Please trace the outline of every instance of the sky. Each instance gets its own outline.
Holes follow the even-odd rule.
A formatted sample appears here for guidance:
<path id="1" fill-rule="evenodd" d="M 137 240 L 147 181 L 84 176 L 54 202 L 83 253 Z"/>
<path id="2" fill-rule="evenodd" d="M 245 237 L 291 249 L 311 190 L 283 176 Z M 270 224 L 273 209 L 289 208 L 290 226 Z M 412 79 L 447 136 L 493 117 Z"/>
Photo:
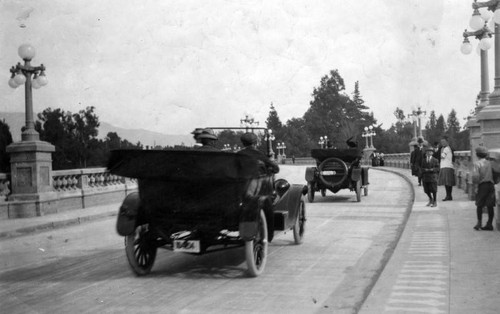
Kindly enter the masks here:
<path id="1" fill-rule="evenodd" d="M 314 88 L 319 86 L 321 78 L 336 68 L 344 79 L 347 94 L 351 95 L 358 80 L 361 95 L 379 123 L 386 129 L 396 122 L 393 113 L 397 106 L 409 114 L 420 106 L 428 115 L 432 109 L 446 118 L 454 108 L 463 127 L 465 118 L 474 109 L 476 96 L 480 90 L 480 60 L 478 54 L 463 55 L 460 51 L 462 35 L 472 13 L 472 1 L 452 0 L 365 0 L 351 1 L 329 0 L 245 0 L 178 1 L 164 0 L 1 0 L 0 5 L 0 67 L 4 72 L 4 84 L 0 84 L 0 112 L 24 112 L 24 88 L 11 89 L 7 84 L 12 66 L 21 61 L 16 49 L 23 43 L 31 43 L 38 51 L 31 64 L 45 64 L 49 84 L 33 92 L 34 112 L 40 112 L 48 107 L 74 112 L 93 105 L 100 119 L 119 127 L 144 129 L 169 134 L 185 134 L 197 127 L 216 126 L 239 126 L 242 118 L 248 114 L 264 125 L 272 102 L 282 122 L 303 116 L 309 106 Z M 490 90 L 493 90 L 493 52 L 490 52 Z"/>

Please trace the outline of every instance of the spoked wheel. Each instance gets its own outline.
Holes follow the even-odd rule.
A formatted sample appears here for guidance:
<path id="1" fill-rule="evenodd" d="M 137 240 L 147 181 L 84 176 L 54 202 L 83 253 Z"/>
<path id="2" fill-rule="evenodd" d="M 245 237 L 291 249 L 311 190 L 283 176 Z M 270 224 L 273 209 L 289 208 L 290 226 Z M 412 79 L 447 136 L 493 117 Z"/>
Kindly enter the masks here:
<path id="1" fill-rule="evenodd" d="M 321 193 L 322 197 L 325 197 L 326 195 L 326 189 L 321 189 Z"/>
<path id="2" fill-rule="evenodd" d="M 312 183 L 309 182 L 307 186 L 308 188 L 308 200 L 311 204 L 312 202 L 313 204 L 314 198 L 315 191 L 314 191 Z"/>
<path id="3" fill-rule="evenodd" d="M 303 241 L 305 229 L 306 217 L 305 208 L 305 204 L 303 199 L 302 198 L 299 204 L 299 209 L 297 214 L 297 218 L 295 224 L 293 228 L 293 232 L 295 244 L 301 244 Z"/>
<path id="4" fill-rule="evenodd" d="M 149 274 L 154 263 L 157 251 L 155 244 L 151 241 L 150 232 L 147 224 L 144 224 L 137 227 L 134 233 L 125 237 L 125 245 L 126 255 L 130 266 L 136 275 L 141 276 Z"/>
<path id="5" fill-rule="evenodd" d="M 258 220 L 258 230 L 256 235 L 254 239 L 250 241 L 245 241 L 245 252 L 246 262 L 248 267 L 248 271 L 250 276 L 255 277 L 259 276 L 264 270 L 267 258 L 268 242 L 268 232 L 266 218 L 263 210 L 261 210 Z"/>
<path id="6" fill-rule="evenodd" d="M 361 182 L 359 179 L 356 183 L 356 198 L 357 202 L 360 202 L 361 200 Z"/>

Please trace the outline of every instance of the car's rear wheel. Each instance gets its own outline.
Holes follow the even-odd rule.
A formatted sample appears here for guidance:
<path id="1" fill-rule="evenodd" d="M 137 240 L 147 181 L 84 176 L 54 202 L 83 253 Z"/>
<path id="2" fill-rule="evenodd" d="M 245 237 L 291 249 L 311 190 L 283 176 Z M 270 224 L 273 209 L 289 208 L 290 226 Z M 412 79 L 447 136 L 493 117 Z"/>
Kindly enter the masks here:
<path id="1" fill-rule="evenodd" d="M 251 277 L 256 277 L 260 275 L 264 270 L 267 259 L 268 241 L 268 232 L 266 219 L 264 211 L 260 210 L 257 227 L 258 228 L 257 233 L 253 240 L 245 241 L 245 256 L 248 269 L 248 272 Z"/>
<path id="2" fill-rule="evenodd" d="M 356 182 L 356 201 L 359 202 L 361 201 L 361 181 L 359 180 L 357 181 Z"/>
<path id="3" fill-rule="evenodd" d="M 305 207 L 305 203 L 303 199 L 301 199 L 299 205 L 299 209 L 297 214 L 297 218 L 295 224 L 293 228 L 293 232 L 295 244 L 301 244 L 303 241 L 305 229 L 306 218 Z"/>
<path id="4" fill-rule="evenodd" d="M 313 203 L 314 199 L 314 196 L 315 192 L 313 188 L 313 186 L 311 182 L 308 182 L 308 186 L 307 184 L 308 190 L 308 194 L 307 192 L 308 197 L 308 201 L 311 203 Z"/>
<path id="5" fill-rule="evenodd" d="M 149 274 L 153 266 L 156 257 L 157 247 L 151 239 L 147 223 L 136 227 L 135 232 L 125 237 L 125 252 L 131 268 L 136 275 L 141 276 Z"/>

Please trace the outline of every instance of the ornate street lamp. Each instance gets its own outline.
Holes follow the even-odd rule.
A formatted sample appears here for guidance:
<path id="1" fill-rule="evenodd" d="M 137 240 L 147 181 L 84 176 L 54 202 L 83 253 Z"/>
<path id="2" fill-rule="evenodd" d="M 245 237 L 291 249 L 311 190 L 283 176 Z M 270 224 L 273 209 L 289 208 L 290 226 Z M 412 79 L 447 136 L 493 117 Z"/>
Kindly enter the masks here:
<path id="1" fill-rule="evenodd" d="M 222 150 L 223 151 L 230 151 L 231 149 L 231 145 L 229 144 L 224 144 Z"/>
<path id="2" fill-rule="evenodd" d="M 284 142 L 280 142 L 282 143 L 278 143 L 276 148 L 278 149 L 278 155 L 285 156 L 285 152 L 286 146 Z M 282 149 L 283 151 L 281 152 L 280 150 Z"/>
<path id="3" fill-rule="evenodd" d="M 259 125 L 259 122 L 257 121 L 251 116 L 247 114 L 245 114 L 245 118 L 244 119 L 240 119 L 240 125 L 241 127 L 245 127 L 246 131 L 247 133 L 248 131 L 248 130 L 253 128 L 254 127 Z"/>
<path id="4" fill-rule="evenodd" d="M 22 141 L 39 141 L 39 136 L 34 127 L 32 91 L 32 87 L 36 89 L 47 85 L 48 81 L 45 74 L 45 68 L 43 64 L 39 66 L 32 66 L 30 62 L 36 54 L 35 48 L 29 44 L 24 44 L 19 47 L 18 52 L 19 56 L 24 60 L 24 65 L 18 64 L 10 69 L 11 77 L 8 83 L 11 88 L 16 88 L 24 84 L 25 86 L 25 118 L 26 122 L 25 129 L 22 133 Z"/>
<path id="5" fill-rule="evenodd" d="M 426 115 L 426 111 L 422 111 L 420 107 L 418 107 L 417 111 L 413 110 L 411 114 L 408 114 L 408 118 L 412 118 L 414 126 L 414 129 L 415 139 L 417 139 L 422 136 L 422 121 L 421 123 L 422 118 Z"/>
<path id="6" fill-rule="evenodd" d="M 371 125 L 367 127 L 364 127 L 364 131 L 361 136 L 366 138 L 366 147 L 369 148 L 374 148 L 373 143 L 373 136 L 377 135 L 376 134 L 375 130 L 374 132 L 374 127 Z"/>
<path id="7" fill-rule="evenodd" d="M 267 144 L 268 157 L 270 158 L 274 158 L 274 153 L 272 147 L 272 143 L 275 139 L 275 137 L 271 129 L 267 129 L 267 132 L 265 133 L 265 137 Z"/>
<path id="8" fill-rule="evenodd" d="M 328 142 L 328 138 L 325 134 L 325 136 L 321 136 L 319 141 L 318 143 L 322 149 L 325 148 L 326 148 L 327 140 Z"/>

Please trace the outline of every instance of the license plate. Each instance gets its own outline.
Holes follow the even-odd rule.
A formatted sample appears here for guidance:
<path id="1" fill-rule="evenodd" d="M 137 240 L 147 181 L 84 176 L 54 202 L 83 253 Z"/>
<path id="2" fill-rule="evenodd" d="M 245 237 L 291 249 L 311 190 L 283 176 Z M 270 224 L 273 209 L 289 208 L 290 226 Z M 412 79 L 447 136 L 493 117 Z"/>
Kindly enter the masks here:
<path id="1" fill-rule="evenodd" d="M 336 175 L 336 172 L 334 171 L 323 171 L 320 173 L 324 176 L 331 176 Z"/>
<path id="2" fill-rule="evenodd" d="M 200 253 L 200 241 L 198 240 L 174 240 L 173 245 L 173 249 L 176 253 L 177 252 Z"/>

